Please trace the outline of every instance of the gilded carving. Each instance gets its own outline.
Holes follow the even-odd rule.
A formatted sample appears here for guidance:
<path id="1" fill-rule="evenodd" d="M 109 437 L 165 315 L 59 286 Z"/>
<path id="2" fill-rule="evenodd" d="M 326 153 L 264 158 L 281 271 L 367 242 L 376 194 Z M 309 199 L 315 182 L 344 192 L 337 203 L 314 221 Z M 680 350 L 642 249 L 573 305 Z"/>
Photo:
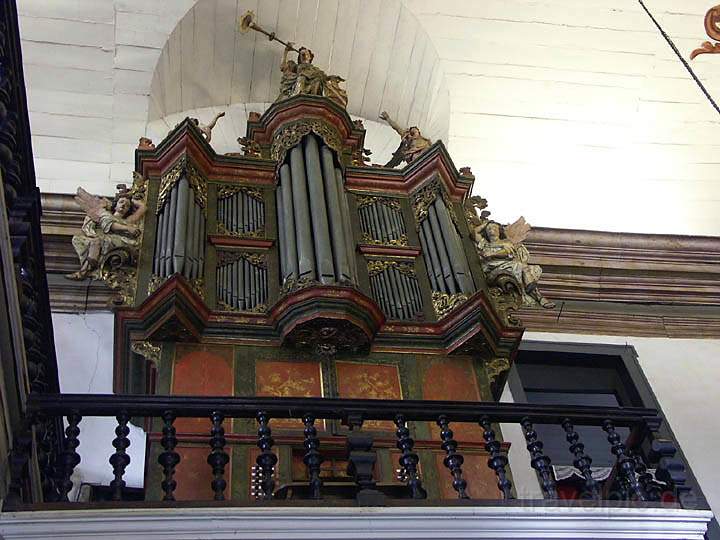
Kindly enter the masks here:
<path id="1" fill-rule="evenodd" d="M 237 141 L 241 146 L 245 157 L 257 158 L 261 158 L 261 147 L 259 143 L 248 138 L 243 136 L 238 138 Z"/>
<path id="2" fill-rule="evenodd" d="M 247 232 L 239 231 L 232 231 L 228 229 L 224 223 L 217 221 L 217 232 L 222 235 L 226 236 L 230 236 L 246 238 L 263 238 L 265 235 L 265 231 L 264 227 L 259 228 L 252 231 Z"/>
<path id="3" fill-rule="evenodd" d="M 466 216 L 468 220 L 468 225 L 478 253 L 481 259 L 481 265 L 489 286 L 497 290 L 495 295 L 496 299 L 504 296 L 503 303 L 506 307 L 506 311 L 516 309 L 524 305 L 531 306 L 538 305 L 547 309 L 555 308 L 555 304 L 540 293 L 537 285 L 542 273 L 540 266 L 529 263 L 529 252 L 522 243 L 531 229 L 522 216 L 511 225 L 502 225 L 489 219 L 489 212 L 484 209 L 488 203 L 480 197 L 470 197 L 465 204 Z"/>
<path id="4" fill-rule="evenodd" d="M 442 319 L 454 309 L 463 303 L 468 300 L 468 296 L 463 293 L 449 294 L 436 291 L 432 291 L 432 301 L 433 307 L 438 319 Z"/>
<path id="5" fill-rule="evenodd" d="M 259 253 L 236 251 L 217 251 L 218 263 L 217 261 L 218 266 L 223 266 L 234 262 L 241 259 L 246 259 L 250 264 L 262 268 L 267 268 L 267 255 L 264 253 Z"/>
<path id="6" fill-rule="evenodd" d="M 156 275 L 152 275 L 149 281 L 148 288 L 148 296 L 152 294 L 165 282 L 167 278 Z"/>
<path id="7" fill-rule="evenodd" d="M 267 36 L 270 41 L 277 41 L 285 45 L 281 66 L 282 75 L 280 92 L 276 102 L 296 95 L 305 94 L 324 96 L 345 107 L 348 100 L 346 90 L 339 85 L 345 79 L 336 75 L 329 75 L 311 63 L 315 57 L 311 50 L 305 47 L 295 48 L 293 43 L 284 41 L 276 37 L 275 33 L 266 31 L 255 22 L 255 14 L 251 11 L 247 11 L 239 20 L 239 32 L 245 33 L 252 29 Z M 287 55 L 291 51 L 298 52 L 297 61 L 289 60 Z"/>
<path id="8" fill-rule="evenodd" d="M 148 360 L 157 364 L 159 363 L 161 356 L 161 347 L 153 344 L 148 341 L 136 341 L 131 343 L 131 351 L 142 356 Z"/>
<path id="9" fill-rule="evenodd" d="M 458 227 L 458 222 L 454 210 L 453 205 L 448 195 L 443 188 L 438 178 L 436 178 L 427 184 L 414 193 L 413 198 L 413 206 L 416 225 L 416 229 L 419 230 L 422 222 L 428 217 L 428 212 L 429 208 L 434 202 L 438 196 L 442 197 L 450 217 L 455 226 Z"/>
<path id="10" fill-rule="evenodd" d="M 309 287 L 316 286 L 320 285 L 320 282 L 308 276 L 300 278 L 292 277 L 286 279 L 281 288 L 280 294 L 283 296 L 290 294 Z"/>
<path id="11" fill-rule="evenodd" d="M 159 214 L 168 198 L 172 189 L 182 176 L 183 174 L 187 175 L 188 182 L 192 190 L 197 204 L 205 210 L 207 205 L 207 182 L 194 165 L 190 163 L 186 156 L 182 156 L 174 166 L 162 177 L 157 201 L 156 212 Z"/>
<path id="12" fill-rule="evenodd" d="M 704 23 L 706 34 L 714 41 L 720 41 L 720 5 L 716 5 L 708 10 L 705 16 Z M 691 52 L 690 57 L 691 60 L 702 54 L 715 54 L 720 53 L 720 43 L 715 43 L 708 41 L 704 41 L 699 48 L 697 48 Z"/>
<path id="13" fill-rule="evenodd" d="M 342 140 L 335 128 L 324 122 L 319 120 L 301 120 L 292 124 L 286 126 L 274 135 L 271 147 L 271 156 L 273 160 L 280 162 L 283 160 L 287 151 L 297 145 L 304 136 L 312 132 L 322 138 L 326 145 L 334 150 L 338 155 L 342 154 Z"/>
<path id="14" fill-rule="evenodd" d="M 223 185 L 218 188 L 217 198 L 221 199 L 229 197 L 239 192 L 241 192 L 259 201 L 264 202 L 262 191 L 260 189 L 246 186 L 228 185 Z"/>
<path id="15" fill-rule="evenodd" d="M 393 168 L 404 162 L 409 164 L 432 145 L 432 141 L 421 134 L 420 129 L 416 126 L 412 126 L 408 128 L 403 128 L 390 118 L 387 112 L 383 111 L 380 115 L 381 119 L 386 121 L 401 137 L 401 142 L 390 161 L 383 166 Z"/>
<path id="16" fill-rule="evenodd" d="M 414 278 L 416 275 L 413 264 L 391 260 L 370 260 L 367 262 L 368 272 L 369 276 L 374 276 L 387 270 L 390 268 L 396 268 L 400 273 Z"/>
<path id="17" fill-rule="evenodd" d="M 502 375 L 510 369 L 510 361 L 506 358 L 494 358 L 485 362 L 485 368 L 488 378 L 490 385 L 494 384 Z"/>
<path id="18" fill-rule="evenodd" d="M 266 312 L 267 308 L 267 304 L 259 304 L 254 307 L 250 309 L 240 309 L 234 306 L 229 305 L 222 300 L 218 298 L 217 303 L 221 311 L 241 312 L 246 313 L 262 313 Z"/>
<path id="19" fill-rule="evenodd" d="M 131 304 L 134 300 L 136 284 L 136 268 L 140 247 L 142 243 L 143 219 L 146 209 L 146 182 L 138 173 L 134 173 L 132 187 L 128 189 L 125 184 L 118 184 L 116 194 L 112 201 L 91 194 L 79 187 L 74 201 L 87 213 L 80 234 L 73 236 L 72 243 L 80 262 L 80 270 L 65 277 L 72 280 L 96 279 L 104 281 L 116 294 L 113 303 L 123 305 Z"/>
<path id="20" fill-rule="evenodd" d="M 395 239 L 391 239 L 386 241 L 373 238 L 369 233 L 363 233 L 361 239 L 361 243 L 369 245 L 396 246 L 408 246 L 408 240 L 407 235 L 403 234 L 399 238 Z"/>

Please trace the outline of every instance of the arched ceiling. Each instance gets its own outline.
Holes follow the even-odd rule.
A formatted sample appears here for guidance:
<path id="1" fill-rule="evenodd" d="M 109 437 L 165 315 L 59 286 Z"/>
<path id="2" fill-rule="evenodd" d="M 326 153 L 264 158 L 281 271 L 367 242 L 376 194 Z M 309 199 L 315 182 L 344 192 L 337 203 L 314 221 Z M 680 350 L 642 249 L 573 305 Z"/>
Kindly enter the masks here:
<path id="1" fill-rule="evenodd" d="M 375 120 L 383 109 L 402 125 L 419 125 L 430 138 L 446 138 L 448 129 L 449 99 L 438 54 L 416 17 L 398 0 L 199 0 L 183 17 L 173 31 L 163 49 L 154 71 L 150 94 L 149 122 L 181 112 L 240 103 L 265 103 L 274 101 L 278 92 L 281 74 L 279 67 L 284 46 L 256 32 L 241 34 L 237 28 L 237 18 L 249 9 L 256 13 L 258 24 L 282 38 L 311 48 L 315 54 L 314 63 L 327 72 L 345 77 L 349 97 L 348 110 L 351 115 Z"/>

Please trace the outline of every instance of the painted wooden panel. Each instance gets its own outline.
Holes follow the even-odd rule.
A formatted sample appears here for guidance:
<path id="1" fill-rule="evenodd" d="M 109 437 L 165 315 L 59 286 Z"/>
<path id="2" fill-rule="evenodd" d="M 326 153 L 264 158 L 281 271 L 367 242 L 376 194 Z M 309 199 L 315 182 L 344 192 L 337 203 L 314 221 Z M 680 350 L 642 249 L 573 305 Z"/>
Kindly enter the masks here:
<path id="1" fill-rule="evenodd" d="M 231 347 L 206 347 L 200 350 L 192 346 L 177 345 L 176 358 L 173 368 L 171 388 L 171 395 L 233 396 L 234 366 Z M 180 418 L 174 423 L 179 433 L 186 432 L 209 433 L 210 427 L 210 419 L 194 418 Z M 230 422 L 225 420 L 224 427 L 228 431 Z"/>
<path id="2" fill-rule="evenodd" d="M 354 362 L 336 362 L 337 382 L 338 397 L 345 398 L 370 399 L 402 399 L 401 383 L 397 365 Z M 364 429 L 394 430 L 395 428 L 392 422 L 378 421 L 369 421 L 364 423 Z"/>
<path id="3" fill-rule="evenodd" d="M 463 453 L 464 461 L 462 466 L 463 476 L 467 483 L 467 492 L 471 499 L 485 499 L 496 500 L 502 497 L 496 485 L 496 476 L 493 470 L 488 467 L 487 462 L 488 458 L 487 454 L 475 454 Z M 446 454 L 437 453 L 435 457 L 441 499 L 457 499 L 457 494 L 452 485 L 452 476 L 443 463 Z"/>
<path id="4" fill-rule="evenodd" d="M 422 385 L 423 399 L 430 400 L 465 401 L 481 401 L 481 394 L 478 388 L 476 376 L 471 357 L 455 357 L 449 358 L 439 357 L 430 359 L 423 363 L 422 376 Z M 455 423 L 450 425 L 457 441 L 464 441 L 483 442 L 482 431 L 479 425 L 464 423 Z M 440 441 L 440 428 L 433 422 L 430 426 L 432 438 Z"/>
<path id="5" fill-rule="evenodd" d="M 255 379 L 256 395 L 260 397 L 322 397 L 322 379 L 320 363 L 311 361 L 305 362 L 271 361 L 264 360 L 255 362 Z M 302 429 L 302 420 L 281 419 L 271 421 L 271 428 L 294 428 Z M 324 426 L 322 421 L 318 421 L 315 426 L 321 430 Z"/>
<path id="6" fill-rule="evenodd" d="M 214 494 L 210 484 L 213 478 L 211 466 L 207 464 L 207 457 L 210 451 L 209 446 L 179 446 L 175 447 L 180 457 L 180 462 L 176 468 L 175 475 L 177 486 L 174 494 L 178 501 L 189 500 L 213 500 Z M 231 484 L 232 457 L 225 469 L 225 478 L 229 487 Z M 229 497 L 229 488 L 225 494 Z M 228 447 L 226 451 L 231 455 Z"/>

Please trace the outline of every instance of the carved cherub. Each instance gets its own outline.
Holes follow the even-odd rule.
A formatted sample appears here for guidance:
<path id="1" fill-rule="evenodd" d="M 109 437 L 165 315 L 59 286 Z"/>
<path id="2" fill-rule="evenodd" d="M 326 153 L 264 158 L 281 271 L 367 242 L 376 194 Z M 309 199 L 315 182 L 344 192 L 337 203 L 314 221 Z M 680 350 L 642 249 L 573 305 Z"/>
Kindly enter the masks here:
<path id="1" fill-rule="evenodd" d="M 213 120 L 207 125 L 201 124 L 197 118 L 189 118 L 198 128 L 205 139 L 209 143 L 211 140 L 211 133 L 220 117 L 224 117 L 226 113 L 225 112 L 217 113 Z"/>
<path id="2" fill-rule="evenodd" d="M 82 233 L 72 237 L 72 242 L 80 261 L 80 270 L 65 277 L 75 280 L 83 280 L 89 277 L 96 277 L 96 271 L 101 269 L 107 256 L 117 249 L 125 250 L 130 257 L 135 257 L 140 244 L 141 224 L 146 208 L 143 198 L 144 192 L 144 180 L 135 172 L 133 187 L 128 190 L 125 184 L 119 184 L 117 193 L 112 201 L 90 194 L 82 188 L 78 188 L 75 200 L 87 214 L 81 229 Z"/>
<path id="3" fill-rule="evenodd" d="M 529 253 L 522 242 L 526 239 L 531 228 L 522 216 L 513 223 L 504 226 L 488 218 L 491 212 L 484 210 L 488 202 L 480 197 L 470 197 L 465 204 L 466 214 L 473 239 L 481 259 L 481 265 L 489 285 L 493 287 L 498 287 L 507 293 L 512 288 L 519 294 L 524 305 L 539 305 L 544 308 L 551 309 L 555 307 L 555 303 L 543 296 L 537 286 L 543 270 L 539 265 L 529 264 Z"/>
<path id="4" fill-rule="evenodd" d="M 418 127 L 414 126 L 407 128 L 403 128 L 391 119 L 386 111 L 382 111 L 379 118 L 385 121 L 401 136 L 400 145 L 394 153 L 392 159 L 383 166 L 393 168 L 400 164 L 404 161 L 409 164 L 423 152 L 432 145 L 432 141 L 422 135 Z"/>

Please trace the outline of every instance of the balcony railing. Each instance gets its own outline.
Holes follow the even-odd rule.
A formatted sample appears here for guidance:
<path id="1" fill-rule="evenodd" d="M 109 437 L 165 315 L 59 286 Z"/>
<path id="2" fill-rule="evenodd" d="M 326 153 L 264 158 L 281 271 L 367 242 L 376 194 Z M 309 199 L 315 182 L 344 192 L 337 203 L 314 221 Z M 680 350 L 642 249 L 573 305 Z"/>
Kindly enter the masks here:
<path id="1" fill-rule="evenodd" d="M 77 451 L 82 434 L 82 417 L 87 416 L 115 417 L 117 421 L 116 436 L 107 455 L 115 476 L 110 485 L 113 500 L 122 505 L 127 497 L 124 475 L 130 459 L 126 451 L 130 445 L 128 424 L 131 418 L 159 419 L 162 425 L 161 452 L 155 466 L 162 468 L 162 501 L 173 501 L 177 483 L 174 476 L 181 457 L 176 450 L 178 439 L 174 425 L 176 418 L 207 418 L 208 464 L 212 472 L 211 486 L 216 502 L 227 499 L 225 469 L 229 459 L 223 421 L 230 418 L 255 419 L 258 426 L 256 443 L 259 450 L 255 466 L 258 498 L 271 501 L 288 493 L 277 487 L 273 470 L 278 461 L 272 435 L 272 424 L 275 419 L 302 419 L 303 426 L 304 463 L 307 468 L 307 482 L 298 501 L 323 499 L 324 490 L 321 474 L 323 451 L 315 424 L 319 420 L 338 420 L 349 427 L 346 437 L 348 473 L 354 481 L 357 503 L 364 505 L 396 504 L 395 499 L 417 500 L 426 498 L 411 431 L 412 423 L 431 421 L 439 426 L 438 446 L 445 452 L 444 464 L 458 499 L 468 499 L 468 486 L 463 474 L 463 454 L 451 427 L 458 422 L 480 424 L 488 457 L 487 465 L 496 474 L 499 497 L 513 499 L 515 494 L 508 472 L 508 458 L 494 428 L 497 423 L 515 423 L 521 426 L 530 456 L 530 465 L 536 472 L 546 499 L 558 499 L 558 494 L 550 461 L 534 428 L 535 424 L 557 424 L 564 429 L 574 464 L 584 478 L 583 498 L 596 500 L 621 499 L 636 502 L 681 501 L 689 488 L 685 483 L 684 465 L 675 456 L 676 450 L 671 442 L 657 437 L 662 420 L 654 409 L 540 405 L 504 403 L 308 398 L 263 398 L 114 395 L 36 394 L 29 397 L 28 409 L 39 433 L 44 425 L 57 425 L 58 420 L 65 416 L 67 428 L 53 447 L 61 449 L 52 456 L 40 455 L 45 503 L 66 502 L 73 487 L 71 477 L 81 458 Z M 405 485 L 384 494 L 373 477 L 375 459 L 372 437 L 362 429 L 363 423 L 371 420 L 394 422 L 400 468 Z M 606 432 L 609 448 L 617 459 L 612 479 L 602 487 L 592 476 L 590 459 L 574 426 L 597 426 Z M 617 431 L 621 427 L 630 428 L 630 435 L 624 442 Z M 9 503 L 12 508 L 39 508 L 44 506 Z M 512 463 L 515 468 L 528 464 Z"/>

